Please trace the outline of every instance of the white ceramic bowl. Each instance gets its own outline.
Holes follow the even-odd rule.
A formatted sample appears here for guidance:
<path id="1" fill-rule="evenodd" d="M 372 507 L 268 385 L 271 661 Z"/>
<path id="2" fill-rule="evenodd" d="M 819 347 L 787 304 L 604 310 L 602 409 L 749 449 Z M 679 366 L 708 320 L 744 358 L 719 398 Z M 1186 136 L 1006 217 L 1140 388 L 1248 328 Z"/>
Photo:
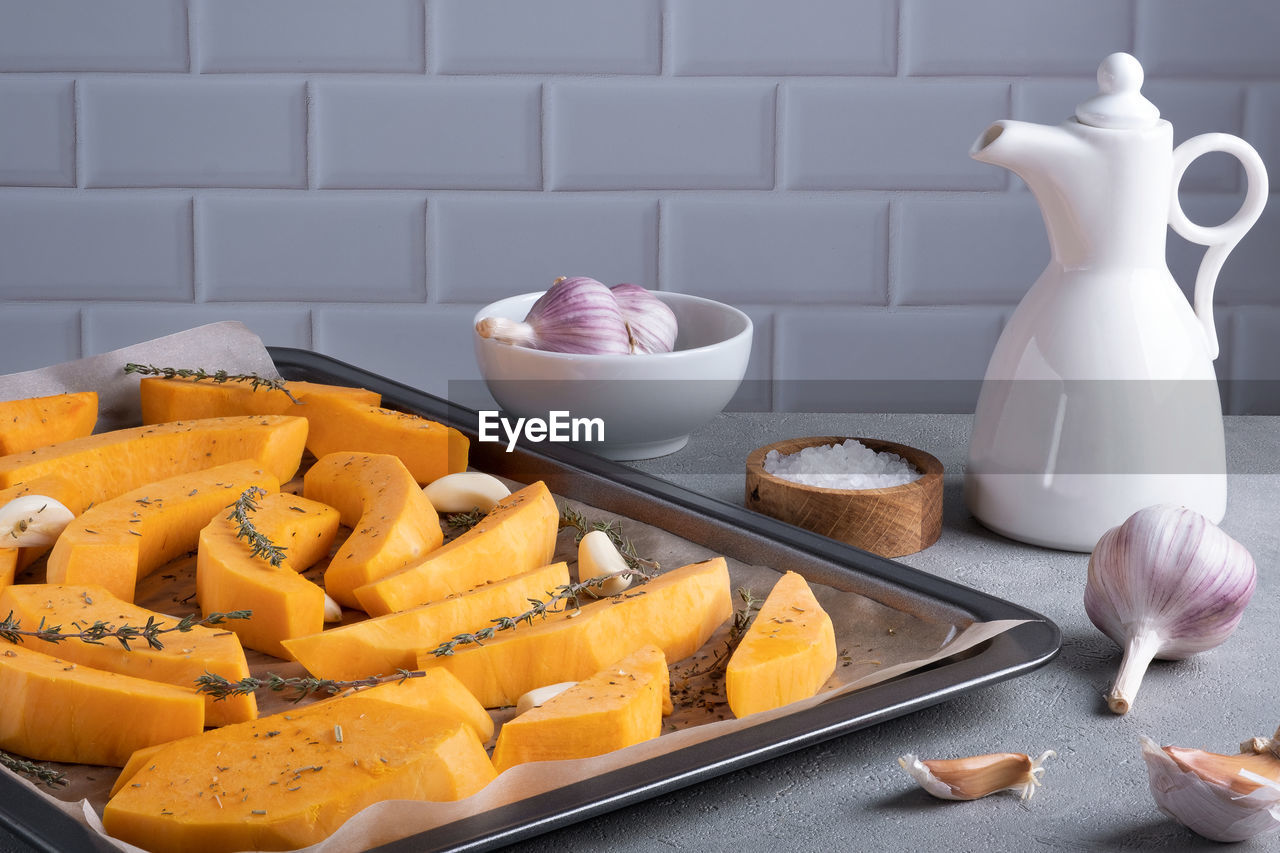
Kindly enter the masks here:
<path id="1" fill-rule="evenodd" d="M 473 334 L 478 364 L 491 394 L 508 417 L 549 418 L 551 411 L 568 412 L 568 418 L 600 418 L 603 422 L 603 440 L 568 442 L 610 459 L 644 459 L 676 452 L 688 442 L 689 434 L 719 413 L 737 391 L 748 364 L 753 331 L 750 317 L 732 306 L 690 295 L 653 291 L 674 312 L 678 322 L 676 349 L 669 353 L 633 355 L 584 355 L 546 352 L 502 343 Z M 542 292 L 514 296 L 486 306 L 475 315 L 475 322 L 490 316 L 521 321 Z"/>

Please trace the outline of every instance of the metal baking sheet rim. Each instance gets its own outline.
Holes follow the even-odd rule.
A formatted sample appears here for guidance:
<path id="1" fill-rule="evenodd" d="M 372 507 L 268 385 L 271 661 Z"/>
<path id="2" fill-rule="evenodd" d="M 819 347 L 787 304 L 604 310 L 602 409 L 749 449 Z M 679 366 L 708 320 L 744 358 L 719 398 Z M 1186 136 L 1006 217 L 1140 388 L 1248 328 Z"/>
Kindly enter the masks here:
<path id="1" fill-rule="evenodd" d="M 565 495 L 607 510 L 610 503 L 640 501 L 667 519 L 682 518 L 694 527 L 736 537 L 754 548 L 783 553 L 903 594 L 964 613 L 973 620 L 1020 619 L 1034 620 L 996 637 L 971 652 L 789 715 L 378 847 L 378 851 L 478 851 L 496 848 L 663 794 L 933 705 L 958 695 L 1025 674 L 1049 662 L 1058 653 L 1062 637 L 1057 626 L 1044 616 L 1012 603 L 853 548 L 740 507 L 706 497 L 626 467 L 571 448 L 552 446 L 512 453 L 474 442 L 475 413 L 403 384 L 308 350 L 272 347 L 268 350 L 285 378 L 359 385 L 381 392 L 391 405 L 451 423 L 473 437 L 473 458 L 485 458 L 477 467 L 519 479 L 573 476 L 579 488 Z M 11 832 L 35 848 L 53 853 L 115 848 L 9 778 L 0 778 L 0 818 Z M 706 544 L 685 532 L 671 531 Z"/>

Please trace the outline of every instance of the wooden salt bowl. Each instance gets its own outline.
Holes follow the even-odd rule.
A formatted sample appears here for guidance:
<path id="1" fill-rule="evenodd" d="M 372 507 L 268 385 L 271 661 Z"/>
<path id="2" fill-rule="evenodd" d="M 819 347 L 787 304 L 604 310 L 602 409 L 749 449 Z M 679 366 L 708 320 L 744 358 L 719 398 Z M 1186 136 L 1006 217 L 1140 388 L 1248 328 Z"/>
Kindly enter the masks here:
<path id="1" fill-rule="evenodd" d="M 807 437 L 781 441 L 756 449 L 748 456 L 746 466 L 746 507 L 885 557 L 900 557 L 920 551 L 936 542 L 941 532 L 943 493 L 943 467 L 937 458 L 922 450 L 889 441 L 861 438 L 856 439 L 874 451 L 896 453 L 924 474 L 914 482 L 888 488 L 857 490 L 829 489 L 784 480 L 765 471 L 763 465 L 767 452 L 776 450 L 783 455 L 793 454 L 807 447 L 843 443 L 845 437 Z"/>

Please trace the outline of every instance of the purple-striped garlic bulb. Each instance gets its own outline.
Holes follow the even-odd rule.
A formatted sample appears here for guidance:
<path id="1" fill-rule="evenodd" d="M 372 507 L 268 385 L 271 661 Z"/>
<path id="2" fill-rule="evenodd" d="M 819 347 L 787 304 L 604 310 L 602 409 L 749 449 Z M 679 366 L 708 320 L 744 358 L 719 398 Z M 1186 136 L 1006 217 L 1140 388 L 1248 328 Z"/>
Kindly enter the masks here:
<path id="1" fill-rule="evenodd" d="M 1256 566 L 1248 550 L 1199 513 L 1173 504 L 1144 508 L 1101 537 L 1090 558 L 1084 601 L 1087 615 L 1100 630 L 1125 649 L 1120 670 L 1107 699 L 1111 711 L 1120 714 L 1128 713 L 1151 659 L 1179 660 L 1219 646 L 1234 632 L 1256 585 Z"/>
<path id="2" fill-rule="evenodd" d="M 483 318 L 477 323 L 476 330 L 481 337 L 492 338 L 503 342 L 552 352 L 607 355 L 632 353 L 626 321 L 612 292 L 601 282 L 585 277 L 559 278 L 534 304 L 522 322 L 492 317 Z"/>
<path id="3" fill-rule="evenodd" d="M 627 326 L 632 352 L 641 354 L 671 352 L 674 348 L 678 330 L 676 316 L 669 307 L 649 291 L 638 285 L 625 283 L 612 286 L 611 291 L 622 313 Z"/>

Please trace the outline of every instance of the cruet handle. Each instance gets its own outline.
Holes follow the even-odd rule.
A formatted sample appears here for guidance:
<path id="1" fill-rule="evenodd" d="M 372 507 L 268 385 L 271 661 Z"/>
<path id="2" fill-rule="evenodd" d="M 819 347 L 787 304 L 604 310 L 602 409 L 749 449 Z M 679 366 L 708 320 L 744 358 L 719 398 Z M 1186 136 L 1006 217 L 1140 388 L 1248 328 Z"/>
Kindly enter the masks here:
<path id="1" fill-rule="evenodd" d="M 1210 358 L 1215 360 L 1220 352 L 1213 314 L 1213 297 L 1217 279 L 1226 258 L 1259 218 L 1268 198 L 1268 179 L 1263 161 L 1255 149 L 1242 139 L 1225 133 L 1207 133 L 1188 139 L 1173 151 L 1173 191 L 1171 197 L 1169 223 L 1178 234 L 1188 240 L 1208 247 L 1198 270 L 1193 299 L 1195 314 L 1203 326 Z M 1209 152 L 1224 152 L 1236 157 L 1244 168 L 1247 180 L 1246 197 L 1240 209 L 1226 222 L 1217 226 L 1204 226 L 1191 222 L 1183 212 L 1178 196 L 1178 188 L 1185 170 L 1194 159 Z"/>

